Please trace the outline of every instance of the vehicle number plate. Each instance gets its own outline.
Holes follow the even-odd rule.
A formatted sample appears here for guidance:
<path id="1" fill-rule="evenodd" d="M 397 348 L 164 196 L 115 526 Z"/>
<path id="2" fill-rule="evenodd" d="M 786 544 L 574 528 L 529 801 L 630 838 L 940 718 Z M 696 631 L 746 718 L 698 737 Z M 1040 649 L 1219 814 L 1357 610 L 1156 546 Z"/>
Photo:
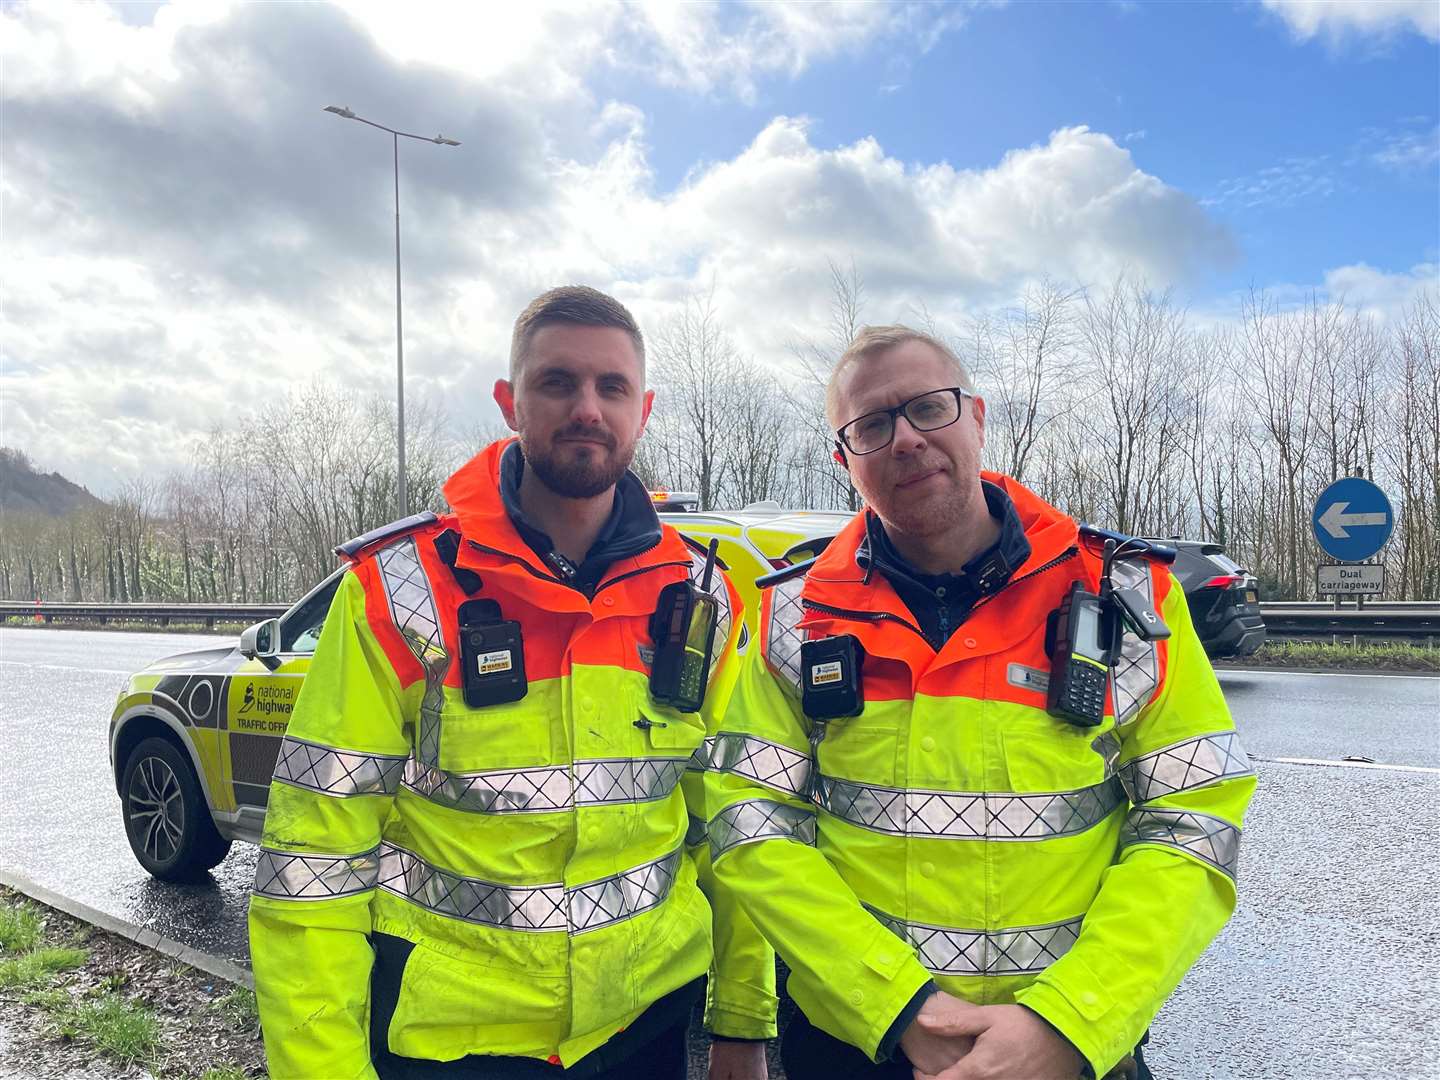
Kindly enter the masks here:
<path id="1" fill-rule="evenodd" d="M 1254 603 L 1258 601 L 1257 592 L 1254 590 L 1247 590 L 1245 594 L 1246 603 Z"/>

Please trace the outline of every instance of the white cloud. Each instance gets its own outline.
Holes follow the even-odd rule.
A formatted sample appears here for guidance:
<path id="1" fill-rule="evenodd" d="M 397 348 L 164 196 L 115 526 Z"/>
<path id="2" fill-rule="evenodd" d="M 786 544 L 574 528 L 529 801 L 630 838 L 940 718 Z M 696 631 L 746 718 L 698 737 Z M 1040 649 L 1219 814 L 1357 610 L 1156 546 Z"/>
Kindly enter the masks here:
<path id="1" fill-rule="evenodd" d="M 1440 291 L 1440 264 L 1425 263 L 1414 266 L 1407 272 L 1389 273 L 1362 263 L 1330 269 L 1324 276 L 1324 292 L 1333 301 L 1343 301 L 1350 307 L 1386 321 L 1397 321 L 1422 293 Z"/>
<path id="2" fill-rule="evenodd" d="M 1440 263 L 1422 262 L 1405 271 L 1386 271 L 1361 262 L 1329 269 L 1316 281 L 1270 283 L 1259 290 L 1268 304 L 1282 312 L 1303 308 L 1316 301 L 1322 304 L 1343 305 L 1346 311 L 1361 314 L 1384 324 L 1395 325 L 1402 321 L 1416 300 L 1427 293 L 1435 303 L 1440 303 Z M 1193 324 L 1207 329 L 1236 329 L 1240 320 L 1240 314 L 1251 294 L 1250 289 L 1219 296 L 1190 308 L 1188 313 Z"/>
<path id="3" fill-rule="evenodd" d="M 1400 132 L 1388 134 L 1383 140 L 1382 145 L 1371 154 L 1371 159 L 1374 163 L 1391 170 L 1402 171 L 1413 169 L 1432 169 L 1440 159 L 1440 126 L 1436 126 L 1427 132 Z"/>
<path id="4" fill-rule="evenodd" d="M 458 5 L 432 0 L 397 5 L 387 0 L 337 0 L 372 36 L 378 47 L 398 60 L 438 65 L 485 80 L 524 80 L 527 96 L 539 89 L 554 97 L 582 91 L 586 72 L 607 66 L 638 74 L 660 84 L 699 93 L 732 95 L 752 103 L 764 78 L 798 76 L 813 64 L 887 40 L 901 41 L 925 52 L 944 34 L 960 28 L 976 8 L 1000 6 L 1004 0 L 972 0 L 944 5 L 920 3 L 859 3 L 831 0 L 803 3 L 775 3 L 759 0 L 732 3 L 647 0 L 621 4 L 599 0 L 533 0 L 529 3 Z"/>
<path id="5" fill-rule="evenodd" d="M 1264 6 L 1284 20 L 1298 40 L 1307 41 L 1319 35 L 1337 42 L 1353 36 L 1377 37 L 1384 38 L 1410 31 L 1418 33 L 1432 41 L 1440 41 L 1440 4 L 1433 0 L 1263 0 Z"/>
<path id="6" fill-rule="evenodd" d="M 1247 209 L 1265 206 L 1288 207 L 1302 201 L 1327 197 L 1337 191 L 1338 183 L 1335 165 L 1326 154 L 1310 156 L 1292 156 L 1252 173 L 1222 181 L 1214 194 L 1202 200 L 1206 206 L 1236 206 Z"/>
<path id="7" fill-rule="evenodd" d="M 175 468 L 210 427 L 318 375 L 386 394 L 393 385 L 394 325 L 389 148 L 380 134 L 320 113 L 332 101 L 463 140 L 457 151 L 419 144 L 401 148 L 407 388 L 411 397 L 446 401 L 458 429 L 491 412 L 489 385 L 503 371 L 510 320 L 530 296 L 561 281 L 585 281 L 617 293 L 652 329 L 694 289 L 715 286 L 717 304 L 743 346 L 762 360 L 783 360 L 789 340 L 825 323 L 829 260 L 855 264 L 866 280 L 874 319 L 909 318 L 920 304 L 942 318 L 987 304 L 1042 273 L 1093 283 L 1129 268 L 1162 285 L 1204 272 L 1233 254 L 1232 241 L 1192 198 L 1142 170 L 1112 136 L 1074 126 L 977 170 L 895 158 L 873 137 L 827 147 L 806 118 L 776 117 L 736 156 L 697 166 L 677 191 L 656 190 L 644 113 L 624 100 L 597 100 L 587 64 L 630 70 L 661 49 L 670 59 L 651 74 L 699 93 L 737 92 L 897 29 L 934 31 L 928 8 L 854 9 L 702 8 L 673 17 L 609 6 L 541 9 L 538 22 L 459 72 L 462 44 L 442 43 L 434 54 L 369 8 L 356 18 L 323 5 L 242 5 L 127 25 L 99 5 L 33 5 L 0 12 L 6 99 L 1 186 L 7 253 L 0 271 L 0 390 L 4 439 L 101 492 L 138 470 Z M 453 38 L 477 47 L 477 26 L 457 10 Z M 708 64 L 698 26 L 736 69 Z M 805 40 L 799 61 L 784 46 Z"/>

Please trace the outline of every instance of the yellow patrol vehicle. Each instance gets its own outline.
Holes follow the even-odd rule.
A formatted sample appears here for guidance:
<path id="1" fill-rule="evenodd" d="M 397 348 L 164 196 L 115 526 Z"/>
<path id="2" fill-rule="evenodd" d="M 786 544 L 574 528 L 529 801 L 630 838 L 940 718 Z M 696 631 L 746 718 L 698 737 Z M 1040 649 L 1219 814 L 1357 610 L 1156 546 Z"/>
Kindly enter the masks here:
<path id="1" fill-rule="evenodd" d="M 192 880 L 220 863 L 234 841 L 260 842 L 269 787 L 280 744 L 344 567 L 340 567 L 281 616 L 246 628 L 235 647 L 184 653 L 164 658 L 130 677 L 120 693 L 110 722 L 110 756 L 129 842 L 139 862 L 151 875 L 164 880 Z M 652 492 L 656 508 L 683 533 L 703 544 L 719 539 L 719 557 L 743 597 L 746 615 L 739 648 L 755 635 L 753 618 L 760 605 L 756 577 L 818 554 L 851 516 L 845 513 L 786 511 L 774 503 L 753 504 L 740 511 L 697 512 L 698 498 L 692 493 Z"/>

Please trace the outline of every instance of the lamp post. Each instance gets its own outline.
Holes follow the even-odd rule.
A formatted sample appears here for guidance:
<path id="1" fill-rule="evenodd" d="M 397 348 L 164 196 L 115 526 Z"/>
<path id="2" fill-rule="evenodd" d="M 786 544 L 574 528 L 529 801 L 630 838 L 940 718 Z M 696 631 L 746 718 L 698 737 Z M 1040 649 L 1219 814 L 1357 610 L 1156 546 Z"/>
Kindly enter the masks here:
<path id="1" fill-rule="evenodd" d="M 325 111 L 347 119 L 355 120 L 391 134 L 393 157 L 395 213 L 395 254 L 397 367 L 398 517 L 405 517 L 408 511 L 408 500 L 405 459 L 405 423 L 402 308 L 401 303 L 400 220 L 398 173 L 398 137 L 405 137 L 446 146 L 460 146 L 459 142 L 440 135 L 429 137 L 396 130 L 357 115 L 347 107 L 332 106 L 324 107 Z"/>

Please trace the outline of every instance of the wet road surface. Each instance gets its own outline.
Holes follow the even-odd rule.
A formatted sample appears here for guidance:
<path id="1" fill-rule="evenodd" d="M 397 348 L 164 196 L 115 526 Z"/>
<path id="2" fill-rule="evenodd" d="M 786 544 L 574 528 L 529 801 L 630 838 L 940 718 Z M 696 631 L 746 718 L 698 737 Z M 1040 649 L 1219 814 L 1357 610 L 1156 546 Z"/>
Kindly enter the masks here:
<path id="1" fill-rule="evenodd" d="M 129 850 L 108 758 L 108 722 L 117 694 L 130 674 L 166 654 L 232 643 L 233 638 L 198 635 L 0 628 L 0 784 L 5 810 L 0 816 L 0 868 L 18 872 L 43 886 L 176 941 L 231 960 L 248 961 L 243 916 L 258 852 L 247 845 L 236 845 L 206 884 L 182 885 L 159 883 L 142 870 Z"/>
<path id="2" fill-rule="evenodd" d="M 1156 1022 L 1147 1052 L 1157 1077 L 1255 1080 L 1440 1077 L 1440 994 L 1432 970 L 1440 950 L 1440 870 L 1433 854 L 1440 849 L 1440 679 L 1224 671 L 1220 680 L 1260 777 L 1241 854 L 1239 910 L 1230 924 L 1179 988 Z M 0 783 L 5 809 L 0 816 L 0 866 L 103 911 L 204 951 L 245 963 L 245 907 L 256 850 L 238 844 L 205 885 L 176 886 L 154 882 L 135 863 L 125 838 L 106 748 L 109 712 L 126 674 L 163 655 L 232 641 L 210 636 L 0 628 Z M 1294 764 L 1274 759 L 1340 759 L 1355 754 L 1394 768 Z"/>

